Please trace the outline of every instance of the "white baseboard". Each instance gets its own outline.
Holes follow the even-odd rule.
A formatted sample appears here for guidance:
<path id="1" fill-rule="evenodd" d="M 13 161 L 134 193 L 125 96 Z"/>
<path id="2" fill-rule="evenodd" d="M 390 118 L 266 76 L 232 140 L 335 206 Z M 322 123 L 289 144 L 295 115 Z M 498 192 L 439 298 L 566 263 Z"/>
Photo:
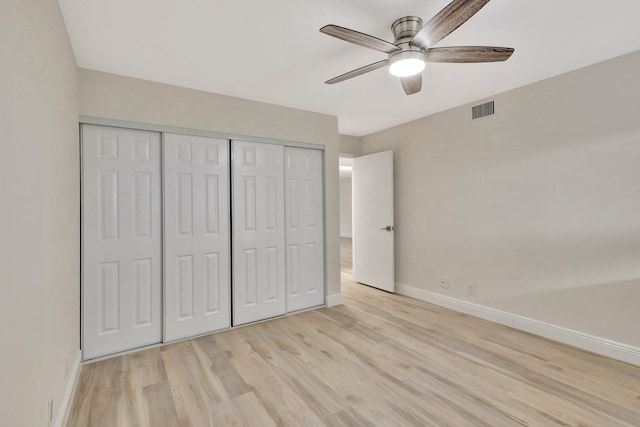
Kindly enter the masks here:
<path id="1" fill-rule="evenodd" d="M 345 233 L 341 233 L 340 236 L 340 237 L 351 238 L 352 238 L 352 234 Z"/>
<path id="2" fill-rule="evenodd" d="M 595 353 L 640 366 L 640 348 L 628 345 L 563 327 L 550 324 L 466 301 L 424 290 L 407 285 L 396 283 L 396 292 L 400 294 L 471 315 L 490 321 L 534 334 Z"/>
<path id="3" fill-rule="evenodd" d="M 341 293 L 337 293 L 339 294 L 328 295 L 326 299 L 326 306 L 328 307 L 332 307 L 338 305 L 343 304 L 343 301 Z"/>
<path id="4" fill-rule="evenodd" d="M 81 351 L 78 351 L 74 363 L 64 396 L 59 409 L 57 418 L 54 425 L 56 427 L 62 427 L 66 425 L 78 380 L 80 371 L 82 355 L 81 356 Z"/>

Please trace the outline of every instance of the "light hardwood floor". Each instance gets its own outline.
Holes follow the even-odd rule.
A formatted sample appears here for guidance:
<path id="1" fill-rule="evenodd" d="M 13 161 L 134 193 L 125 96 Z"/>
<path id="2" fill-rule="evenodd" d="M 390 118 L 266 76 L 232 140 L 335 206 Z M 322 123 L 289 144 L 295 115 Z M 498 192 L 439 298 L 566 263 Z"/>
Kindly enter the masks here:
<path id="1" fill-rule="evenodd" d="M 82 368 L 68 427 L 167 426 L 513 426 L 640 426 L 640 368 L 406 297 L 386 293 L 351 282 L 350 240 L 343 238 L 342 283 L 344 305 L 311 311 L 86 365 Z"/>

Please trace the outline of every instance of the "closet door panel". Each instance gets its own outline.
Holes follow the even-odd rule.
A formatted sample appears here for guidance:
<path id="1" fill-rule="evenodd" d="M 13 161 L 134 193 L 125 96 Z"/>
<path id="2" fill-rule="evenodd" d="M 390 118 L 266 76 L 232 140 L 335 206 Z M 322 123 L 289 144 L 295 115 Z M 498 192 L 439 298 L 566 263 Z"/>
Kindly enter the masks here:
<path id="1" fill-rule="evenodd" d="M 230 327 L 230 268 L 229 167 L 229 141 L 222 139 L 171 134 L 166 133 L 164 137 L 164 203 L 165 245 L 164 257 L 165 279 L 165 341 L 170 341 Z"/>
<path id="2" fill-rule="evenodd" d="M 233 324 L 237 325 L 285 314 L 286 310 L 285 289 L 285 252 L 283 147 L 278 145 L 255 143 L 233 140 L 232 144 L 233 154 L 233 260 L 234 281 L 233 286 Z"/>
<path id="3" fill-rule="evenodd" d="M 83 356 L 85 360 L 155 343 L 161 342 L 161 240 L 160 133 L 91 125 L 82 125 L 82 304 Z"/>
<path id="4" fill-rule="evenodd" d="M 292 312 L 325 304 L 324 252 L 323 209 L 323 164 L 321 151 L 312 149 L 285 147 L 285 203 L 286 225 L 286 273 L 287 295 L 287 311 Z"/>

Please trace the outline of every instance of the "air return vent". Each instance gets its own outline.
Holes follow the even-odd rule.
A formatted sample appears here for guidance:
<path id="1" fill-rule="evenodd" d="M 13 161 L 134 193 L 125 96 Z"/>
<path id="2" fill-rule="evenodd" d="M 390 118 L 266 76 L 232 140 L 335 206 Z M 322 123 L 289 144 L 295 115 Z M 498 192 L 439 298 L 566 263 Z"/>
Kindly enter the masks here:
<path id="1" fill-rule="evenodd" d="M 486 103 L 472 107 L 472 119 L 476 119 L 495 114 L 494 100 Z"/>

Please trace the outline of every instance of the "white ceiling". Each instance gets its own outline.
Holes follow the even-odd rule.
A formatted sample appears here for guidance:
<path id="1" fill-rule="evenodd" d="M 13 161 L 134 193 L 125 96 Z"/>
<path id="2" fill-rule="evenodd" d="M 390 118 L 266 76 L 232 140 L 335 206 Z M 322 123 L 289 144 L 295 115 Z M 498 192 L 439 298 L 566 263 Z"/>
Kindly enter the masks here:
<path id="1" fill-rule="evenodd" d="M 420 15 L 425 22 L 446 5 L 448 0 L 137 0 L 59 0 L 79 67 L 87 68 L 338 116 L 340 133 L 360 136 L 594 63 L 640 49 L 640 2 L 636 0 L 494 0 L 438 45 L 489 45 L 515 47 L 515 53 L 507 62 L 494 64 L 428 64 L 423 76 L 423 92 L 409 97 L 405 95 L 398 80 L 383 69 L 334 85 L 324 85 L 324 81 L 350 70 L 386 58 L 384 54 L 356 46 L 320 33 L 319 28 L 330 23 L 344 26 L 392 41 L 390 25 L 397 18 L 407 15 Z"/>

